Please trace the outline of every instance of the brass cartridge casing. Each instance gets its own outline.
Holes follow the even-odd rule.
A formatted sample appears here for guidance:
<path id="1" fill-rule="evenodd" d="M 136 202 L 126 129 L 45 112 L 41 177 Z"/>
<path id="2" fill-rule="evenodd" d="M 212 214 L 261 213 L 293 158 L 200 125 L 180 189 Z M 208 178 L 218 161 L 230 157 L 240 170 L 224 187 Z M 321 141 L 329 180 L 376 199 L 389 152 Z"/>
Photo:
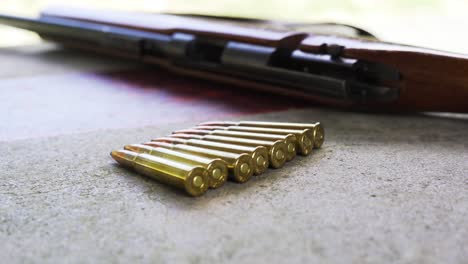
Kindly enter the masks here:
<path id="1" fill-rule="evenodd" d="M 116 161 L 122 165 L 133 169 L 143 174 L 159 181 L 185 190 L 189 194 L 193 196 L 199 196 L 207 191 L 209 183 L 209 178 L 207 170 L 200 166 L 193 166 L 167 159 L 146 154 L 140 154 L 125 150 L 120 150 L 116 151 L 112 151 L 111 155 Z"/>
<path id="2" fill-rule="evenodd" d="M 296 136 L 296 147 L 299 154 L 306 156 L 313 152 L 313 148 L 314 134 L 313 130 L 309 129 L 299 129 L 301 130 L 293 129 L 285 129 L 267 128 L 259 127 L 237 126 L 198 126 L 193 129 L 208 130 L 223 130 L 234 131 L 249 132 L 269 134 L 285 135 L 292 134 Z"/>
<path id="3" fill-rule="evenodd" d="M 293 159 L 296 155 L 297 151 L 296 150 L 296 146 L 297 140 L 295 134 L 279 135 L 247 132 L 237 131 L 216 130 L 210 131 L 212 130 L 188 129 L 184 130 L 174 131 L 173 134 L 190 134 L 207 135 L 211 135 L 229 137 L 241 138 L 259 140 L 269 141 L 274 142 L 278 140 L 281 140 L 285 142 L 287 151 L 286 154 L 286 160 L 289 161 Z"/>
<path id="4" fill-rule="evenodd" d="M 211 135 L 207 135 L 203 136 L 190 134 L 174 134 L 170 136 L 173 137 L 187 139 L 197 139 L 217 142 L 237 145 L 244 146 L 249 146 L 253 147 L 258 146 L 263 146 L 267 148 L 271 167 L 276 168 L 280 168 L 285 164 L 287 157 L 287 149 L 286 145 L 283 140 L 279 140 L 274 142 L 270 141 L 257 140 L 240 138 L 219 136 Z"/>
<path id="5" fill-rule="evenodd" d="M 252 159 L 250 155 L 245 153 L 241 154 L 197 147 L 177 143 L 175 138 L 159 138 L 149 142 L 143 143 L 143 145 L 166 148 L 174 150 L 201 156 L 214 159 L 218 158 L 225 161 L 231 173 L 230 172 L 229 178 L 237 182 L 242 183 L 248 181 L 252 177 L 255 167 Z"/>
<path id="6" fill-rule="evenodd" d="M 226 121 L 228 122 L 220 121 L 216 121 L 212 122 L 204 122 L 199 125 L 207 125 L 212 126 L 210 125 L 221 126 L 237 126 L 260 127 L 268 128 L 291 129 L 310 129 L 314 131 L 314 147 L 319 148 L 323 145 L 325 134 L 324 136 L 324 131 L 323 127 L 319 122 L 315 123 L 298 123 L 276 122 L 271 122 L 249 121 L 242 121 L 236 122 Z"/>
<path id="7" fill-rule="evenodd" d="M 207 169 L 209 175 L 210 181 L 209 187 L 214 188 L 218 188 L 222 186 L 226 181 L 228 176 L 228 171 L 226 162 L 220 159 L 215 159 L 207 158 L 196 155 L 180 152 L 173 150 L 165 148 L 157 147 L 153 147 L 145 145 L 139 144 L 132 144 L 124 147 L 124 149 L 138 153 L 144 153 L 160 157 L 165 158 L 194 166 L 201 166 Z"/>
<path id="8" fill-rule="evenodd" d="M 254 147 L 236 145 L 217 142 L 193 139 L 186 139 L 188 140 L 178 138 L 174 143 L 183 144 L 204 148 L 229 152 L 240 154 L 245 153 L 251 155 L 253 160 L 254 166 L 254 174 L 258 175 L 264 172 L 268 168 L 269 164 L 269 159 L 268 152 L 267 148 L 262 146 Z"/>

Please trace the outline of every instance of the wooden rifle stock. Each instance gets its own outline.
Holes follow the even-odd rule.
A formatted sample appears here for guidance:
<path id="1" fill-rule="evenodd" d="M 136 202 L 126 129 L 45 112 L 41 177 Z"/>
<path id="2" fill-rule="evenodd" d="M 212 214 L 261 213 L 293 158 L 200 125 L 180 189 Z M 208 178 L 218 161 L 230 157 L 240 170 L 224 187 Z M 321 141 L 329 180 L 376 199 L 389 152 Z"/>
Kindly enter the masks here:
<path id="1" fill-rule="evenodd" d="M 349 58 L 361 59 L 385 64 L 397 68 L 401 75 L 400 94 L 398 101 L 388 106 L 395 110 L 406 111 L 437 111 L 460 112 L 468 112 L 468 56 L 463 55 L 421 48 L 388 43 L 327 36 L 305 38 L 300 48 L 306 52 L 321 53 L 327 52 L 327 46 L 338 45 L 343 48 L 339 51 L 341 56 Z"/>

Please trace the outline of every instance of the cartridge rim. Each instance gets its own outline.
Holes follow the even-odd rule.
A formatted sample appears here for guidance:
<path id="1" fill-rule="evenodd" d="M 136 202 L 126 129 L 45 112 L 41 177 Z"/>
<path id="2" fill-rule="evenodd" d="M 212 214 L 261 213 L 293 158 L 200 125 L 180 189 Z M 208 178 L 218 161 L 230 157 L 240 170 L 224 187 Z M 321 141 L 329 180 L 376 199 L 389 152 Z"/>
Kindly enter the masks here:
<path id="1" fill-rule="evenodd" d="M 240 154 L 233 167 L 232 176 L 233 174 L 233 180 L 239 183 L 243 183 L 248 181 L 252 177 L 254 170 L 253 161 L 251 156 L 247 154 Z"/>
<path id="2" fill-rule="evenodd" d="M 270 166 L 274 168 L 280 168 L 285 164 L 287 157 L 287 149 L 286 144 L 282 141 L 276 141 L 270 149 L 269 153 L 270 161 Z"/>
<path id="3" fill-rule="evenodd" d="M 266 147 L 260 146 L 259 145 L 252 153 L 252 157 L 254 165 L 254 175 L 259 175 L 265 172 L 269 165 L 268 151 Z"/>
<path id="4" fill-rule="evenodd" d="M 208 164 L 206 168 L 208 172 L 210 180 L 210 185 L 209 183 L 210 188 L 218 188 L 224 185 L 224 184 L 227 180 L 228 174 L 228 170 L 226 162 L 220 159 L 214 159 Z"/>
<path id="5" fill-rule="evenodd" d="M 321 124 L 317 124 L 314 128 L 314 146 L 315 148 L 319 148 L 323 145 L 325 137 L 324 133 L 324 129 L 322 125 Z"/>
<path id="6" fill-rule="evenodd" d="M 290 134 L 286 136 L 284 142 L 285 140 L 286 148 L 286 160 L 289 161 L 293 159 L 296 155 L 297 153 L 296 149 L 296 145 L 297 139 L 295 135 L 291 134 Z"/>
<path id="7" fill-rule="evenodd" d="M 313 139 L 313 134 L 311 133 L 312 134 L 303 133 L 299 138 L 297 142 L 298 142 L 298 149 L 301 155 L 307 156 L 308 155 L 313 151 L 314 144 Z"/>
<path id="8" fill-rule="evenodd" d="M 188 173 L 186 178 L 185 181 L 185 189 L 190 195 L 195 196 L 199 196 L 205 193 L 207 190 L 209 186 L 210 181 L 207 170 L 201 167 L 195 167 Z"/>

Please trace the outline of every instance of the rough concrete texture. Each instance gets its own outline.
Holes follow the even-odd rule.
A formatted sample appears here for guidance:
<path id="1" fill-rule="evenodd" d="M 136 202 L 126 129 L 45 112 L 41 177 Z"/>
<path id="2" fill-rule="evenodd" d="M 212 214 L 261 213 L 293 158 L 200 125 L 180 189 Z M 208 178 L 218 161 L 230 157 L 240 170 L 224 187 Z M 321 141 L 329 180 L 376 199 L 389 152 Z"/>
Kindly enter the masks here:
<path id="1" fill-rule="evenodd" d="M 45 43 L 40 45 L 22 46 L 18 47 L 4 48 L 0 48 L 0 56 L 1 60 L 0 67 L 0 77 L 3 79 L 10 78 L 27 77 L 44 74 L 61 74 L 75 72 L 90 72 L 98 70 L 120 69 L 125 68 L 135 67 L 136 63 L 118 59 L 103 56 L 97 57 L 92 54 L 86 54 L 60 49 L 55 45 L 50 43 Z"/>
<path id="2" fill-rule="evenodd" d="M 465 263 L 468 258 L 468 118 L 464 115 L 417 115 L 405 116 L 364 114 L 310 108 L 236 117 L 240 119 L 304 122 L 322 121 L 327 131 L 324 147 L 308 157 L 299 157 L 280 170 L 271 170 L 245 184 L 227 183 L 222 189 L 212 190 L 200 198 L 191 198 L 181 192 L 119 167 L 109 156 L 109 152 L 129 143 L 137 143 L 206 121 L 202 115 L 192 119 L 164 124 L 129 128 L 115 127 L 107 130 L 92 126 L 89 131 L 66 132 L 53 136 L 37 136 L 32 129 L 29 138 L 23 130 L 20 137 L 12 137 L 0 143 L 0 257 L 2 263 L 284 263 Z M 30 52 L 28 56 L 21 56 L 11 50 L 0 53 L 0 58 L 9 57 L 11 65 L 16 61 L 29 69 L 21 69 L 19 75 L 63 73 L 56 64 L 65 64 L 69 71 L 87 70 L 93 63 L 86 60 L 75 65 L 74 55 L 57 55 L 61 60 L 50 60 L 50 56 Z M 0 125 L 2 132 L 11 123 L 12 109 L 3 107 L 9 104 L 0 104 L 3 119 Z M 15 89 L 0 89 L 0 98 L 5 101 Z M 4 77 L 11 78 L 8 65 L 0 64 Z M 59 118 L 50 120 L 45 117 L 44 122 L 60 122 Z"/>
<path id="3" fill-rule="evenodd" d="M 308 157 L 299 157 L 282 169 L 269 171 L 245 184 L 228 183 L 224 188 L 209 191 L 205 196 L 193 199 L 180 192 L 117 166 L 108 155 L 109 151 L 131 142 L 142 142 L 153 136 L 162 136 L 175 129 L 186 127 L 196 123 L 123 130 L 104 131 L 39 139 L 14 141 L 1 145 L 0 212 L 0 240 L 2 244 L 1 259 L 8 262 L 123 262 L 139 261 L 156 263 L 167 262 L 183 262 L 312 263 L 464 263 L 468 254 L 468 140 L 466 120 L 357 114 L 309 109 L 245 117 L 256 120 L 323 121 L 327 134 L 325 146 Z"/>

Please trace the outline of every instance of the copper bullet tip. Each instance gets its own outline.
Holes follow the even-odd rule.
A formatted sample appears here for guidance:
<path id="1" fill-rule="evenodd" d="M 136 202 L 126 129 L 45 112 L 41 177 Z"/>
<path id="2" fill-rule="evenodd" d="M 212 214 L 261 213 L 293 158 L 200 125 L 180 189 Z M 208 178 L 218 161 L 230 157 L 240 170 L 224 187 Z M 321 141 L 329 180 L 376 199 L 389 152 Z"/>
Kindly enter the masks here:
<path id="1" fill-rule="evenodd" d="M 132 151 L 137 152 L 138 148 L 136 145 L 125 145 L 124 148 L 124 150 Z"/>
<path id="2" fill-rule="evenodd" d="M 193 127 L 192 129 L 209 131 L 216 130 L 228 130 L 228 126 L 196 126 L 198 127 Z"/>
<path id="3" fill-rule="evenodd" d="M 150 140 L 154 142 L 158 142 L 175 143 L 184 143 L 186 140 L 182 138 L 177 138 L 172 136 L 170 137 L 163 137 Z"/>
<path id="4" fill-rule="evenodd" d="M 237 123 L 238 122 L 228 121 L 210 121 L 208 122 L 203 122 L 198 125 L 203 126 L 221 126 L 236 125 Z"/>
<path id="5" fill-rule="evenodd" d="M 111 151 L 110 154 L 112 158 L 113 156 L 113 158 L 117 156 L 118 154 L 118 152 L 114 150 L 115 151 Z"/>
<path id="6" fill-rule="evenodd" d="M 173 135 L 176 134 L 199 134 L 201 135 L 208 134 L 210 131 L 198 129 L 185 129 L 183 130 L 179 130 L 175 131 L 172 133 Z"/>
<path id="7" fill-rule="evenodd" d="M 186 134 L 180 133 L 182 134 L 175 134 L 171 135 L 171 138 L 182 139 L 203 139 L 203 136 L 194 134 Z"/>
<path id="8" fill-rule="evenodd" d="M 112 151 L 111 154 L 112 158 L 118 162 L 120 164 L 124 166 L 131 167 L 132 167 L 132 163 L 135 158 L 136 158 L 138 154 L 127 150 L 114 150 L 116 151 Z"/>

